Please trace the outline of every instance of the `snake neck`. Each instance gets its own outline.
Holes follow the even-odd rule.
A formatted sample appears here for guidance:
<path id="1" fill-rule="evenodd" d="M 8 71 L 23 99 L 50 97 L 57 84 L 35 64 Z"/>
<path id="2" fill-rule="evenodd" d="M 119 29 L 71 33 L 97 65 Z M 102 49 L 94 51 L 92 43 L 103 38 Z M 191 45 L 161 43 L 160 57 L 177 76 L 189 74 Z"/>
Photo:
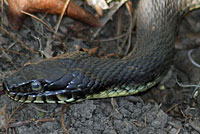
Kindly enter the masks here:
<path id="1" fill-rule="evenodd" d="M 140 59 L 141 63 L 138 63 L 137 67 L 141 67 L 141 71 L 146 72 L 139 81 L 150 81 L 152 77 L 153 79 L 160 75 L 168 69 L 173 61 L 175 39 L 178 31 L 177 28 L 180 21 L 180 17 L 191 10 L 196 9 L 200 7 L 200 1 L 198 0 L 144 0 L 140 0 L 137 7 L 136 14 L 137 19 L 136 22 L 137 28 L 137 32 L 136 43 L 133 49 L 127 58 L 134 64 L 136 59 Z"/>
<path id="2" fill-rule="evenodd" d="M 133 65 L 139 58 L 141 62 L 137 63 L 137 68 L 140 68 L 140 74 L 141 78 L 139 82 L 143 81 L 147 82 L 152 80 L 167 70 L 171 64 L 173 60 L 175 39 L 177 32 L 177 28 L 179 17 L 179 12 L 177 4 L 174 0 L 167 0 L 163 1 L 159 0 L 140 0 L 137 7 L 136 14 L 137 18 L 136 22 L 137 30 L 136 45 L 135 43 L 134 48 L 130 54 L 127 58 Z M 143 76 L 142 72 L 146 72 Z"/>

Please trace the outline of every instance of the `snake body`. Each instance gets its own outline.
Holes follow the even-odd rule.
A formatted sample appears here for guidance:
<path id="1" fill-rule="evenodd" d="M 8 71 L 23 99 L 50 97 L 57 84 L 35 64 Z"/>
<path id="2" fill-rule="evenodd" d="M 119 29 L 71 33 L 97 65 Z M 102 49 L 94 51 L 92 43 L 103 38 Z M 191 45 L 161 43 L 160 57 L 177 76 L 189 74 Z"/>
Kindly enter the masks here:
<path id="1" fill-rule="evenodd" d="M 90 56 L 90 55 L 84 52 L 76 52 L 67 54 L 57 57 L 26 65 L 15 74 L 3 82 L 4 89 L 7 93 L 9 97 L 17 101 L 28 103 L 66 103 L 77 102 L 86 99 L 103 98 L 130 95 L 147 90 L 159 82 L 162 77 L 169 68 L 173 61 L 175 37 L 176 37 L 178 24 L 181 16 L 192 10 L 200 7 L 200 0 L 140 0 L 137 6 L 136 13 L 137 19 L 136 23 L 137 29 L 136 44 L 135 44 L 132 52 L 126 57 L 122 59 L 104 59 Z"/>

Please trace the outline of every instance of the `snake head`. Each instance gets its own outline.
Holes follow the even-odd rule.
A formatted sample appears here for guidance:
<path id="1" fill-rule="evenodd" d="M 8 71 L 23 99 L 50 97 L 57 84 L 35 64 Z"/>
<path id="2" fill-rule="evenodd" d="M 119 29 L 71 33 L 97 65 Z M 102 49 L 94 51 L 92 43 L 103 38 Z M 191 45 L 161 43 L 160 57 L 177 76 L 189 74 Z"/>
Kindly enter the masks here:
<path id="1" fill-rule="evenodd" d="M 13 84 L 9 86 L 10 85 L 6 82 L 8 81 L 4 81 L 3 83 L 3 87 L 6 92 L 10 94 L 27 95 L 34 95 L 44 92 L 47 87 L 47 86 L 50 82 L 46 80 L 42 80 L 38 79 L 39 80 L 32 80 L 24 82 L 17 84 Z"/>
<path id="2" fill-rule="evenodd" d="M 16 101 L 28 103 L 70 103 L 84 98 L 87 93 L 88 95 L 88 90 L 95 87 L 100 83 L 96 80 L 92 79 L 82 70 L 75 68 L 71 68 L 71 63 L 73 59 L 65 58 L 55 58 L 52 60 L 44 60 L 40 62 L 32 64 L 28 64 L 14 74 L 8 78 L 3 82 L 3 87 L 7 94 L 10 98 Z"/>
<path id="3" fill-rule="evenodd" d="M 7 83 L 12 81 L 8 80 L 3 82 L 3 87 L 8 96 L 12 99 L 16 101 L 28 103 L 69 103 L 75 101 L 74 93 L 78 91 L 80 92 L 77 88 L 70 84 L 68 83 L 74 83 L 74 78 L 70 75 L 65 75 L 61 77 L 60 78 L 53 81 L 50 81 L 46 79 L 39 79 L 31 80 L 13 84 L 9 84 Z"/>
<path id="4" fill-rule="evenodd" d="M 52 91 L 48 89 L 49 85 L 53 84 L 52 83 L 51 81 L 44 79 L 37 79 L 33 80 L 25 81 L 24 82 L 12 84 L 10 85 L 7 83 L 11 81 L 4 81 L 3 83 L 3 87 L 8 96 L 12 99 L 16 101 L 28 103 L 45 103 L 48 99 L 49 103 L 54 101 L 55 103 L 54 97 L 57 92 Z"/>
<path id="5" fill-rule="evenodd" d="M 3 83 L 3 87 L 5 91 L 10 98 L 20 102 L 31 103 L 44 103 L 48 101 L 48 103 L 55 103 L 59 101 L 55 95 L 60 93 L 59 88 L 61 90 L 66 89 L 60 85 L 57 89 L 54 85 L 54 88 L 50 88 L 52 84 L 53 83 L 59 79 L 65 74 L 67 70 L 67 65 L 66 67 L 65 63 L 70 64 L 67 62 L 71 62 L 67 59 L 59 58 L 58 59 L 50 60 L 52 59 L 47 60 L 43 60 L 36 63 L 28 64 L 26 65 L 8 78 L 5 79 Z"/>

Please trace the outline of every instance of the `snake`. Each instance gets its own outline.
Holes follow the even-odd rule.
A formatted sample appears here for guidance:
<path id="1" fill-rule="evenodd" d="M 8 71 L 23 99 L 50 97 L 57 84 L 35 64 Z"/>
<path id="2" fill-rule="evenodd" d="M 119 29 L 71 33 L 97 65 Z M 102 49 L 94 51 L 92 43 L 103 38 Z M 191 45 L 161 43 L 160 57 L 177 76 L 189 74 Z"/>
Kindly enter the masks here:
<path id="1" fill-rule="evenodd" d="M 9 97 L 14 100 L 25 103 L 59 103 L 64 104 L 69 103 L 73 103 L 88 99 L 93 99 L 113 97 L 124 96 L 136 94 L 147 90 L 159 83 L 166 74 L 172 64 L 175 51 L 174 46 L 179 24 L 182 16 L 191 11 L 200 8 L 200 0 L 138 0 L 135 12 L 136 16 L 136 41 L 130 53 L 126 56 L 120 59 L 104 58 L 100 58 L 89 55 L 87 52 L 80 52 L 82 51 L 68 53 L 55 57 L 27 64 L 8 78 L 3 81 L 3 88 Z"/>

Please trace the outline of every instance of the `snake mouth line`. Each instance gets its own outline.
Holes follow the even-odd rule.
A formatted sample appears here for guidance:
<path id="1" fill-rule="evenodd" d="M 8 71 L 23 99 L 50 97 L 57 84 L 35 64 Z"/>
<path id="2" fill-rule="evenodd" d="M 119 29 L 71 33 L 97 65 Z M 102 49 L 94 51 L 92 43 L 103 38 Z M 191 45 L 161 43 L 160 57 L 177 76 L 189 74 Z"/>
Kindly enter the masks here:
<path id="1" fill-rule="evenodd" d="M 27 103 L 59 103 L 63 104 L 68 103 L 75 101 L 75 98 L 78 99 L 78 96 L 74 97 L 74 94 L 76 94 L 76 92 L 80 92 L 80 90 L 79 89 L 71 91 L 69 90 L 64 89 L 60 90 L 53 91 L 35 92 L 27 92 L 27 91 L 31 89 L 25 89 L 23 90 L 27 90 L 26 92 L 22 92 L 16 91 L 14 90 L 19 86 L 13 86 L 13 84 L 10 88 L 5 80 L 3 83 L 3 88 L 4 90 L 10 98 L 16 101 Z M 24 83 L 19 84 L 20 86 L 29 84 L 33 81 L 31 79 L 31 81 Z"/>
<path id="2" fill-rule="evenodd" d="M 18 92 L 11 91 L 5 81 L 3 84 L 3 87 L 6 92 L 8 96 L 9 97 L 14 100 L 17 101 L 25 103 L 59 103 L 63 104 L 75 101 L 75 99 L 73 95 L 70 91 L 64 90 L 51 91 L 47 91 L 39 93 L 35 93 L 27 92 L 28 93 Z"/>

